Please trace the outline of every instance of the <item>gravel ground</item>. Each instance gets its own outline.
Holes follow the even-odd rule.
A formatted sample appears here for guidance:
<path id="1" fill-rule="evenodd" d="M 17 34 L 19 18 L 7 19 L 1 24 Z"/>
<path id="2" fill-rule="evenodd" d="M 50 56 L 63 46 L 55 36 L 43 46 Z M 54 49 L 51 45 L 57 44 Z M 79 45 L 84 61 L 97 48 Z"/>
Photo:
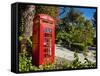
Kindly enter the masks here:
<path id="1" fill-rule="evenodd" d="M 69 49 L 66 48 L 61 46 L 62 45 L 55 45 L 55 55 L 57 60 L 58 58 L 59 62 L 61 60 L 70 61 L 74 60 L 74 52 L 69 50 Z M 88 59 L 93 62 L 96 62 L 96 60 L 93 56 L 91 50 L 89 53 L 88 51 L 87 59 Z M 84 62 L 84 58 L 85 58 L 83 54 L 84 53 L 78 53 L 79 61 L 81 61 L 83 63 Z"/>
<path id="2" fill-rule="evenodd" d="M 70 63 L 70 61 L 64 58 L 59 57 L 55 56 L 55 63 L 60 64 L 61 62 Z"/>

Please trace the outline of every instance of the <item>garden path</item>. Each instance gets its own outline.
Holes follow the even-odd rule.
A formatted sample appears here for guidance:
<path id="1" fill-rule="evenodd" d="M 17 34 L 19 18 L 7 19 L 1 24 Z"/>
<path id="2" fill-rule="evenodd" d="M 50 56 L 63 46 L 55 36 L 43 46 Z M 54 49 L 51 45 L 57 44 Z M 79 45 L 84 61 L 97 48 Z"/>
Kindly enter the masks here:
<path id="1" fill-rule="evenodd" d="M 58 57 L 63 58 L 70 61 L 74 60 L 74 51 L 72 51 L 60 45 L 57 45 L 56 43 L 55 48 L 55 56 Z M 96 60 L 93 55 L 91 50 L 90 52 L 89 50 L 87 57 L 87 59 L 93 62 L 96 62 Z M 84 53 L 78 53 L 79 61 L 81 61 L 83 63 L 84 62 L 84 58 L 85 58 L 83 54 Z"/>

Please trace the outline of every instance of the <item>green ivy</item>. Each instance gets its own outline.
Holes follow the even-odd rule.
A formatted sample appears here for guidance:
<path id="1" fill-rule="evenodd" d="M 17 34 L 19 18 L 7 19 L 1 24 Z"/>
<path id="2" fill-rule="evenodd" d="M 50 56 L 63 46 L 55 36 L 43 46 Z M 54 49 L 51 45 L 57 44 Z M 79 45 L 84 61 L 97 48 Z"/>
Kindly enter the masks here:
<path id="1" fill-rule="evenodd" d="M 84 63 L 80 62 L 78 56 L 78 55 L 75 51 L 74 56 L 75 59 L 74 60 L 68 63 L 69 62 L 63 61 L 59 63 L 56 62 L 52 64 L 40 65 L 39 67 L 35 66 L 32 65 L 32 57 L 27 57 L 26 55 L 20 54 L 19 55 L 19 71 L 22 72 L 34 71 L 45 70 L 53 70 L 66 69 L 72 69 L 85 68 L 92 68 L 96 67 L 96 63 L 94 62 L 89 61 L 86 57 L 84 60 L 86 61 Z"/>

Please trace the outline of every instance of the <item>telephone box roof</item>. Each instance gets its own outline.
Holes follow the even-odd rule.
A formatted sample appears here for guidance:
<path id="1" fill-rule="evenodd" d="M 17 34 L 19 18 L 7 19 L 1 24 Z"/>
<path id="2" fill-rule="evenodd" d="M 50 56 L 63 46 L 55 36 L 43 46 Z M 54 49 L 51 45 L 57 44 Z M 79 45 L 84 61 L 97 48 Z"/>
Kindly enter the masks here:
<path id="1" fill-rule="evenodd" d="M 52 21 L 54 21 L 54 18 L 46 14 L 38 14 L 34 17 L 37 18 L 35 17 L 40 17 L 40 18 Z"/>

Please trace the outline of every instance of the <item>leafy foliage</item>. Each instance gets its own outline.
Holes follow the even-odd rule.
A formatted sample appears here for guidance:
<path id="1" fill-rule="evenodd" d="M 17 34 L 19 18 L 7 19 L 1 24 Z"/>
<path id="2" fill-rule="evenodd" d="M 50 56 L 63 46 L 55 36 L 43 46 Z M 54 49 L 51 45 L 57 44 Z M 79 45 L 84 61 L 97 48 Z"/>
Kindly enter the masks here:
<path id="1" fill-rule="evenodd" d="M 36 14 L 45 14 L 49 15 L 54 18 L 56 19 L 58 15 L 58 8 L 54 6 L 49 6 L 51 7 L 47 6 L 36 6 Z"/>
<path id="2" fill-rule="evenodd" d="M 83 43 L 73 43 L 72 45 L 71 43 L 71 48 L 74 50 L 82 51 L 85 50 L 85 47 Z"/>
<path id="3" fill-rule="evenodd" d="M 32 65 L 32 57 L 30 57 L 27 55 L 19 53 L 19 72 L 21 72 L 34 71 L 39 70 L 37 67 Z"/>
<path id="4" fill-rule="evenodd" d="M 91 21 L 84 19 L 86 18 L 82 15 L 82 11 L 81 13 L 78 9 L 74 8 L 70 8 L 63 19 L 61 19 L 61 23 L 57 26 L 60 27 L 56 29 L 56 43 L 62 42 L 63 44 L 68 45 L 68 46 L 73 48 L 73 46 L 75 46 L 74 49 L 80 50 L 82 51 L 88 47 L 86 46 L 92 45 L 93 43 L 94 30 L 92 25 L 93 25 Z"/>
<path id="5" fill-rule="evenodd" d="M 21 72 L 34 71 L 47 70 L 53 70 L 66 69 L 76 69 L 80 68 L 78 69 L 83 68 L 95 68 L 96 67 L 96 63 L 94 62 L 89 61 L 86 57 L 84 60 L 85 60 L 84 63 L 80 62 L 78 56 L 76 52 L 74 53 L 74 57 L 75 59 L 73 61 L 69 62 L 69 63 L 65 61 L 61 61 L 59 64 L 57 60 L 54 64 L 53 62 L 53 64 L 41 65 L 38 67 L 32 65 L 32 57 L 29 57 L 22 54 L 19 54 L 19 71 Z"/>

